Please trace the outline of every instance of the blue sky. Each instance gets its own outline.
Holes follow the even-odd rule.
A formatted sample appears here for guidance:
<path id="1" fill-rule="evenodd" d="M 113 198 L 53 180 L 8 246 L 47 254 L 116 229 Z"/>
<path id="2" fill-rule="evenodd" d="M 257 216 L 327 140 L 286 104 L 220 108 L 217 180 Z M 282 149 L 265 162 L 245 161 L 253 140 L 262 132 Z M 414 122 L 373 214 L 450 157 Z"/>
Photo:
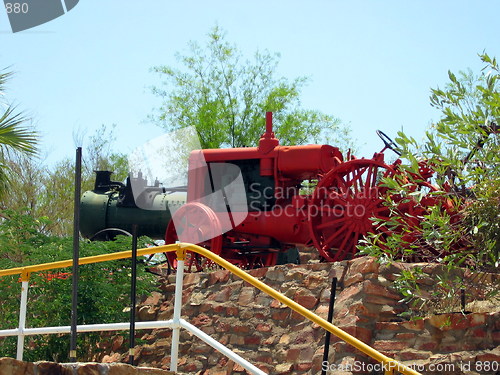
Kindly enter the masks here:
<path id="1" fill-rule="evenodd" d="M 349 125 L 360 146 L 358 156 L 371 157 L 382 145 L 374 133 L 377 128 L 392 136 L 400 129 L 420 139 L 431 122 L 440 116 L 429 104 L 430 88 L 445 85 L 448 70 L 457 71 L 470 68 L 478 72 L 482 66 L 477 54 L 484 50 L 493 56 L 500 57 L 498 18 L 500 3 L 496 1 L 342 1 L 246 0 L 176 1 L 80 0 L 79 4 L 65 15 L 33 29 L 12 34 L 5 11 L 0 11 L 0 68 L 10 67 L 16 74 L 8 85 L 7 97 L 30 115 L 43 136 L 42 147 L 49 163 L 74 154 L 73 132 L 86 132 L 88 137 L 102 124 L 117 124 L 117 148 L 128 153 L 141 143 L 162 133 L 161 129 L 146 119 L 160 103 L 148 87 L 159 83 L 159 77 L 149 71 L 151 67 L 164 64 L 176 66 L 175 51 L 186 51 L 188 41 L 195 40 L 203 44 L 209 30 L 217 24 L 227 32 L 227 39 L 236 44 L 249 57 L 258 49 L 281 53 L 278 74 L 290 78 L 310 76 L 310 84 L 303 90 L 302 103 L 305 108 L 317 109 L 340 118 Z"/>

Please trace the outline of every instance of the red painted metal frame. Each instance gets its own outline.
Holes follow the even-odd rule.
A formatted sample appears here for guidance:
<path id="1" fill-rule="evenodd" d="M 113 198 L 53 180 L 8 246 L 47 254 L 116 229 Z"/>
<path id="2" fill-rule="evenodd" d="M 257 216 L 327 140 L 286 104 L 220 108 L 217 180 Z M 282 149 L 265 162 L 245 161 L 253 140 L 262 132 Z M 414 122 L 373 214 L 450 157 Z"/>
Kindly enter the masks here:
<path id="1" fill-rule="evenodd" d="M 310 233 L 307 223 L 308 215 L 307 208 L 308 200 L 299 193 L 300 184 L 305 180 L 317 179 L 343 162 L 343 156 L 337 147 L 325 145 L 280 146 L 272 128 L 272 113 L 268 112 L 266 116 L 266 131 L 260 139 L 257 147 L 195 150 L 191 153 L 189 162 L 187 202 L 204 202 L 205 188 L 204 183 L 210 163 L 228 163 L 246 160 L 258 160 L 259 172 L 260 176 L 268 176 L 273 178 L 275 192 L 282 192 L 277 194 L 275 204 L 266 210 L 251 211 L 245 220 L 230 232 L 224 235 L 224 248 L 231 247 L 231 242 L 246 242 L 260 248 L 276 246 L 276 243 L 282 244 L 280 251 L 295 244 L 312 244 Z M 277 258 L 271 253 L 268 254 L 262 262 L 268 264 Z M 210 248 L 211 244 L 205 243 L 206 247 Z"/>

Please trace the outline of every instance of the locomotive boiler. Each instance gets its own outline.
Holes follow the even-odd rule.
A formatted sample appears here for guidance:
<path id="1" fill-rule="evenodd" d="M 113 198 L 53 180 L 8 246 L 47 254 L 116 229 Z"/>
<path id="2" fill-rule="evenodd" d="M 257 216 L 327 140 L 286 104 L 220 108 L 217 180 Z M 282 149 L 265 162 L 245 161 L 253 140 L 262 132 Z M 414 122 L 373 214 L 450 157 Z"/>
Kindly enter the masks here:
<path id="1" fill-rule="evenodd" d="M 111 180 L 111 171 L 97 171 L 93 190 L 84 192 L 80 204 L 80 212 L 81 216 L 80 231 L 81 235 L 92 240 L 108 240 L 119 234 L 131 236 L 133 224 L 137 225 L 138 235 L 148 236 L 154 239 L 163 239 L 164 234 L 168 223 L 171 219 L 171 212 L 186 202 L 186 193 L 184 188 L 168 189 L 161 188 L 157 180 L 150 187 L 147 180 L 140 173 L 135 177 L 131 174 L 124 183 Z M 142 196 L 138 198 L 144 203 L 138 205 L 132 191 L 132 185 L 144 187 Z M 150 209 L 140 208 L 146 206 Z"/>

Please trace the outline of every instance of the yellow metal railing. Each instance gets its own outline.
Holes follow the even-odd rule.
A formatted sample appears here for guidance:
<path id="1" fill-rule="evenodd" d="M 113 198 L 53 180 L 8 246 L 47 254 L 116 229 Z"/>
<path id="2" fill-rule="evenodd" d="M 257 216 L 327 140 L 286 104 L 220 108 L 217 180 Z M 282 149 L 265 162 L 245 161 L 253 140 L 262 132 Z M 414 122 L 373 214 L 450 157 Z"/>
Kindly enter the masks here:
<path id="1" fill-rule="evenodd" d="M 35 265 L 29 266 L 25 266 L 4 270 L 0 270 L 0 277 L 4 276 L 20 274 L 22 279 L 23 280 L 28 280 L 31 273 L 48 270 L 71 267 L 74 262 L 71 260 L 63 260 L 65 261 L 60 261 Z M 132 250 L 127 251 L 113 253 L 80 258 L 78 264 L 80 265 L 96 263 L 121 259 L 126 259 L 132 257 Z M 176 251 L 178 247 L 177 245 L 165 245 L 165 246 L 146 248 L 137 250 L 137 255 L 140 256 L 149 255 L 162 252 L 167 252 Z"/>
<path id="2" fill-rule="evenodd" d="M 177 251 L 177 257 L 184 259 L 186 250 L 193 251 L 212 260 L 250 284 L 269 295 L 311 321 L 325 329 L 382 364 L 382 367 L 386 375 L 394 374 L 396 371 L 408 375 L 421 375 L 420 373 L 386 356 L 339 328 L 330 323 L 326 320 L 270 287 L 224 259 L 206 249 L 199 246 L 186 244 L 177 244 L 181 247 Z"/>
<path id="3" fill-rule="evenodd" d="M 245 281 L 287 306 L 301 315 L 325 329 L 380 363 L 385 375 L 395 374 L 397 372 L 407 375 L 421 375 L 420 373 L 405 365 L 395 360 L 388 357 L 312 312 L 247 273 L 224 259 L 204 248 L 193 244 L 181 243 L 141 249 L 137 250 L 137 255 L 142 256 L 162 252 L 171 252 L 176 251 L 177 259 L 183 261 L 187 251 L 195 252 L 213 261 Z M 0 270 L 0 277 L 10 275 L 20 274 L 23 281 L 27 281 L 31 273 L 45 270 L 70 267 L 72 264 L 72 260 L 66 260 L 57 262 L 21 267 L 5 270 Z M 124 251 L 110 254 L 80 258 L 79 265 L 95 263 L 120 259 L 131 258 L 132 251 Z"/>

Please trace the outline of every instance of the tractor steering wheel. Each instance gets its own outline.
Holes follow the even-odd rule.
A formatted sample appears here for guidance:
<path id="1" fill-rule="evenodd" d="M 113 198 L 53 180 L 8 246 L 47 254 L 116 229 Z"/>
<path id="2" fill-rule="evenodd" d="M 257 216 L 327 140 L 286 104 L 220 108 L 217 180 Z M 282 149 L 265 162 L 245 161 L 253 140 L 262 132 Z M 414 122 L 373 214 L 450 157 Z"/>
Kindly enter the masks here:
<path id="1" fill-rule="evenodd" d="M 393 140 L 383 132 L 380 130 L 376 130 L 376 134 L 380 137 L 384 144 L 384 149 L 386 148 L 391 150 L 397 154 L 399 156 L 401 156 L 401 152 L 399 151 L 397 146 Z"/>

